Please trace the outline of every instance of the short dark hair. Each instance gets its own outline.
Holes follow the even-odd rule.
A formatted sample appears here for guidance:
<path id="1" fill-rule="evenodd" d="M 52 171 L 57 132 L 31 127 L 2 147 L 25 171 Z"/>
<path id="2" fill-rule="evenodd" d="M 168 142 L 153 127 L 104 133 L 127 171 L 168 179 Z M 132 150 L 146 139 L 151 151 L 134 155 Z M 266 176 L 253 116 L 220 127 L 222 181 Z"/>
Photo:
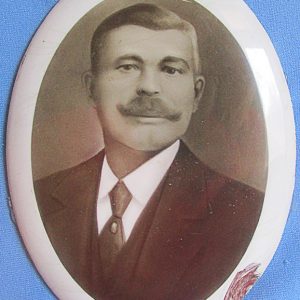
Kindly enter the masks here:
<path id="1" fill-rule="evenodd" d="M 177 29 L 186 32 L 191 38 L 193 49 L 193 58 L 194 68 L 196 73 L 200 73 L 200 62 L 197 39 L 197 35 L 194 26 L 181 18 L 176 14 L 166 9 L 153 4 L 137 4 L 118 11 L 108 17 L 98 26 L 93 35 L 91 43 L 91 68 L 93 73 L 95 74 L 99 68 L 100 57 L 99 53 L 104 45 L 105 38 L 110 31 L 125 25 L 135 25 L 154 30 L 160 30 Z"/>

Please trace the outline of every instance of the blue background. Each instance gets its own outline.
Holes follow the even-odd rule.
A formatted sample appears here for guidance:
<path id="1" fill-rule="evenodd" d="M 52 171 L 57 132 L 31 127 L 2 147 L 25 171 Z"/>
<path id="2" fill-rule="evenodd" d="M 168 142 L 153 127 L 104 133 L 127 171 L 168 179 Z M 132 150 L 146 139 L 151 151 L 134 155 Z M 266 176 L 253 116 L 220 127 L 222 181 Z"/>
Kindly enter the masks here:
<path id="1" fill-rule="evenodd" d="M 0 299 L 10 300 L 19 299 L 56 299 L 36 272 L 29 259 L 19 239 L 17 231 L 11 220 L 7 202 L 8 196 L 6 181 L 4 160 L 5 146 L 5 125 L 11 90 L 19 63 L 26 48 L 35 31 L 49 11 L 58 2 L 54 0 L 1 0 L 0 5 L 0 121 L 1 154 L 2 156 L 0 174 Z M 282 64 L 288 83 L 294 108 L 297 136 L 300 132 L 300 105 L 299 101 L 300 87 L 300 0 L 246 0 L 245 2 L 250 6 L 267 31 L 276 49 Z M 278 300 L 287 299 L 300 300 L 300 232 L 299 227 L 300 221 L 300 203 L 299 198 L 300 192 L 299 171 L 296 176 L 296 184 L 292 206 L 286 228 L 280 245 L 269 267 L 246 298 L 251 299 Z M 299 142 L 296 151 L 299 153 Z"/>

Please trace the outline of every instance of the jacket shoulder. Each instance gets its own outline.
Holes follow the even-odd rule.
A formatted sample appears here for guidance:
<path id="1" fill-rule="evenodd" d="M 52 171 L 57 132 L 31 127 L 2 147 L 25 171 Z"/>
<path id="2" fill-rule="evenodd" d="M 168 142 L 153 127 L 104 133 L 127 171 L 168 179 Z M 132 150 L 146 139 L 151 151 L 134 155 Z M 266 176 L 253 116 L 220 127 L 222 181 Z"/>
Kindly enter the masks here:
<path id="1" fill-rule="evenodd" d="M 182 146 L 176 163 L 178 167 L 173 173 L 179 187 L 185 188 L 186 193 L 193 193 L 195 197 L 190 200 L 197 202 L 198 198 L 197 195 L 201 195 L 205 194 L 205 201 L 207 204 L 208 210 L 212 213 L 217 210 L 221 210 L 223 216 L 228 215 L 229 219 L 236 220 L 237 216 L 246 217 L 248 215 L 257 220 L 261 211 L 264 198 L 264 192 L 259 190 L 233 178 L 214 170 L 197 158 L 184 143 Z"/>
<path id="2" fill-rule="evenodd" d="M 57 210 L 61 209 L 63 205 L 60 201 L 56 201 L 55 197 L 53 196 L 58 188 L 67 180 L 72 182 L 72 178 L 76 179 L 75 178 L 81 174 L 88 174 L 92 169 L 97 168 L 101 168 L 101 163 L 103 159 L 104 155 L 104 151 L 102 151 L 97 154 L 91 158 L 75 166 L 59 171 L 47 176 L 34 181 L 34 190 L 39 209 L 43 217 L 44 216 Z"/>

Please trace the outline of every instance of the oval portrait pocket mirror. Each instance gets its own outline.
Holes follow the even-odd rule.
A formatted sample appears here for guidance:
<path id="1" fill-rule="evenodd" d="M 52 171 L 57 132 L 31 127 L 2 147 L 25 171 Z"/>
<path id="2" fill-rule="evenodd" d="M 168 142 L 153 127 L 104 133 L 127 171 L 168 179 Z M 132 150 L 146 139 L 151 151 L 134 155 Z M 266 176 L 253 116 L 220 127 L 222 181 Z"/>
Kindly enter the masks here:
<path id="1" fill-rule="evenodd" d="M 289 93 L 278 58 L 263 28 L 243 1 L 116 0 L 112 1 L 87 0 L 78 2 L 62 0 L 52 9 L 30 44 L 18 72 L 10 105 L 7 130 L 7 174 L 14 215 L 25 246 L 37 269 L 54 294 L 60 299 L 215 299 L 234 300 L 243 298 L 267 267 L 279 243 L 288 214 L 293 190 L 295 165 L 295 139 L 293 115 Z"/>

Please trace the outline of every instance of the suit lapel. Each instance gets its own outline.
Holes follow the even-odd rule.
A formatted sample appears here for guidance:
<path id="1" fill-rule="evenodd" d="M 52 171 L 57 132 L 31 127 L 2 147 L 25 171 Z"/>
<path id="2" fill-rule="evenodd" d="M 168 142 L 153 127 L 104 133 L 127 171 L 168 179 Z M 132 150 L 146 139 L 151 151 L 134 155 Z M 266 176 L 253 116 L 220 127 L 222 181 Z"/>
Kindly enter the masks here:
<path id="1" fill-rule="evenodd" d="M 76 274 L 76 279 L 84 285 L 82 286 L 88 288 L 91 284 L 91 266 L 94 258 L 94 237 L 96 234 L 96 203 L 100 178 L 100 173 L 104 155 L 101 153 L 88 161 L 71 170 L 71 173 L 67 174 L 57 186 L 51 195 L 60 205 L 60 209 L 48 214 L 46 219 L 48 235 L 54 238 L 50 241 L 55 244 L 55 248 L 62 252 L 57 254 L 62 258 L 63 263 L 71 274 Z"/>
<path id="2" fill-rule="evenodd" d="M 136 269 L 133 290 L 145 292 L 148 287 L 155 299 L 166 299 L 166 295 L 170 293 L 188 266 L 190 261 L 198 254 L 202 251 L 205 252 L 207 247 L 207 240 L 204 235 L 206 231 L 206 225 L 211 216 L 213 205 L 209 196 L 206 175 L 205 171 L 206 167 L 201 165 L 201 163 L 187 148 L 183 143 L 165 179 L 160 199 L 153 221 L 141 252 L 139 261 Z"/>

